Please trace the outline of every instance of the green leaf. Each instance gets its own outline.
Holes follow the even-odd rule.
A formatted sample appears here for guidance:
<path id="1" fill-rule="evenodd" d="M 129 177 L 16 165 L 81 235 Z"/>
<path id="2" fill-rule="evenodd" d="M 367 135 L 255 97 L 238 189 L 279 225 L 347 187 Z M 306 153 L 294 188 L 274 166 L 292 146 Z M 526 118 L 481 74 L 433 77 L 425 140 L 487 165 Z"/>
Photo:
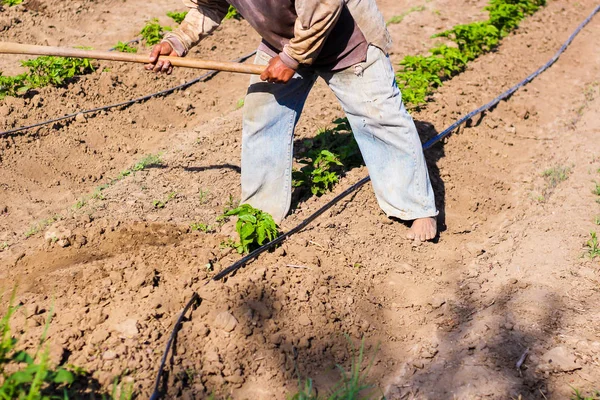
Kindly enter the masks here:
<path id="1" fill-rule="evenodd" d="M 17 351 L 13 356 L 13 361 L 17 362 L 22 363 L 32 364 L 34 361 L 32 357 L 27 353 L 23 351 Z"/>
<path id="2" fill-rule="evenodd" d="M 54 383 L 70 385 L 75 381 L 75 377 L 73 373 L 65 369 L 61 368 L 56 371 L 56 373 L 53 378 Z"/>

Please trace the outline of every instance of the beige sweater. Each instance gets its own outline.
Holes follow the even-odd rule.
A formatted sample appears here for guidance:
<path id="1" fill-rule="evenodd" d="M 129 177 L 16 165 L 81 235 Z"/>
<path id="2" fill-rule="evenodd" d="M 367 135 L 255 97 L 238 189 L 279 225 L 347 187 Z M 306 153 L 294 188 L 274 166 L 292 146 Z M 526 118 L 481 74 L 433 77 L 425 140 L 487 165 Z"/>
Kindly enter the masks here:
<path id="1" fill-rule="evenodd" d="M 184 4 L 189 8 L 189 12 L 179 28 L 167 34 L 164 39 L 169 42 L 180 56 L 184 56 L 189 50 L 217 28 L 227 12 L 230 3 L 238 8 L 246 19 L 261 35 L 268 46 L 279 51 L 283 61 L 295 69 L 300 65 L 312 65 L 318 58 L 325 45 L 340 38 L 333 37 L 328 41 L 330 33 L 344 32 L 343 28 L 335 26 L 339 23 L 356 25 L 368 43 L 376 46 L 387 52 L 391 44 L 391 39 L 382 16 L 377 7 L 375 0 L 232 0 L 183 0 Z M 351 16 L 349 21 L 344 16 L 344 5 Z M 291 26 L 289 34 L 283 29 L 287 23 Z"/>

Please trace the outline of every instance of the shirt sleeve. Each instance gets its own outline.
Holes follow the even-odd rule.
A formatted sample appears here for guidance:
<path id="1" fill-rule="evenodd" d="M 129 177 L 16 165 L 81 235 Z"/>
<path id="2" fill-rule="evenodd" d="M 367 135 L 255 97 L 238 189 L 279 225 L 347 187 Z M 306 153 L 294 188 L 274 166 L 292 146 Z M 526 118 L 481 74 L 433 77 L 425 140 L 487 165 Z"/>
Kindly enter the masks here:
<path id="1" fill-rule="evenodd" d="M 296 12 L 298 16 L 294 28 L 294 36 L 284 48 L 280 55 L 281 60 L 290 68 L 297 69 L 300 64 L 309 65 L 315 61 L 319 54 L 329 34 L 335 26 L 341 14 L 344 0 L 296 0 L 295 4 Z"/>
<path id="2" fill-rule="evenodd" d="M 218 27 L 228 11 L 230 5 L 224 0 L 182 0 L 185 6 L 189 8 L 188 13 L 178 28 L 166 34 L 163 41 L 169 42 L 179 56 L 185 56 L 191 48 L 198 44 L 202 39 L 211 33 Z"/>

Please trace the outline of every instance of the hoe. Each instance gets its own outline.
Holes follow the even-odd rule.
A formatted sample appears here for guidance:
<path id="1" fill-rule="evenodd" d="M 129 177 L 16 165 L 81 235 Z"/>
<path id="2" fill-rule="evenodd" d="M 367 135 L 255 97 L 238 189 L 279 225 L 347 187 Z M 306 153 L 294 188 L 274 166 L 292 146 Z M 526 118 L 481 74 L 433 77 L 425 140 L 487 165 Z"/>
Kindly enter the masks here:
<path id="1" fill-rule="evenodd" d="M 34 45 L 6 42 L 0 42 L 0 54 L 16 54 L 81 58 L 87 58 L 91 59 L 139 63 L 148 64 L 148 55 L 142 55 L 126 53 L 105 51 L 75 49 L 73 48 Z M 173 66 L 200 69 L 211 70 L 260 75 L 264 70 L 265 66 L 253 64 L 243 64 L 232 62 L 226 62 L 187 58 L 160 56 L 160 60 L 168 60 Z"/>

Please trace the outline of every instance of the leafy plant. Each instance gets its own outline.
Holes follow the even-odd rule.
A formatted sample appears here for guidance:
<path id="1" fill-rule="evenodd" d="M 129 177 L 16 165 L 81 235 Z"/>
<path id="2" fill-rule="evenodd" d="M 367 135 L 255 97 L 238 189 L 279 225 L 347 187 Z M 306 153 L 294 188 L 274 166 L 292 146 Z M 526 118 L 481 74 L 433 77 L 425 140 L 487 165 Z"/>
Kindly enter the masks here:
<path id="1" fill-rule="evenodd" d="M 23 0 L 2 0 L 2 4 L 6 5 L 10 7 L 23 3 Z"/>
<path id="2" fill-rule="evenodd" d="M 558 166 L 545 170 L 541 175 L 547 180 L 549 188 L 554 188 L 560 183 L 568 179 L 568 178 L 571 173 L 571 168 L 563 166 Z"/>
<path id="3" fill-rule="evenodd" d="M 600 257 L 600 246 L 598 240 L 597 233 L 594 231 L 590 233 L 591 238 L 586 242 L 586 249 L 587 247 L 586 253 L 591 259 L 595 259 L 596 257 Z"/>
<path id="4" fill-rule="evenodd" d="M 267 240 L 271 241 L 277 237 L 278 233 L 278 228 L 271 215 L 247 204 L 243 204 L 236 208 L 225 213 L 223 217 L 237 216 L 236 230 L 239 236 L 240 242 L 236 243 L 235 247 L 239 254 L 249 253 L 251 248 L 265 244 Z"/>
<path id="5" fill-rule="evenodd" d="M 191 231 L 200 231 L 206 233 L 213 232 L 213 227 L 210 225 L 198 222 L 196 223 L 192 223 L 190 226 Z"/>
<path id="6" fill-rule="evenodd" d="M 238 12 L 236 8 L 230 5 L 227 13 L 224 18 L 225 19 L 234 19 L 238 20 L 242 19 L 242 15 Z"/>
<path id="7" fill-rule="evenodd" d="M 155 18 L 147 22 L 147 23 L 140 32 L 140 34 L 145 41 L 147 45 L 151 46 L 159 43 L 163 39 L 165 31 L 170 31 L 173 29 L 168 26 L 161 26 L 157 18 Z"/>
<path id="8" fill-rule="evenodd" d="M 430 55 L 410 56 L 405 57 L 400 63 L 401 69 L 396 73 L 397 82 L 402 92 L 404 103 L 418 107 L 425 103 L 429 95 L 446 80 L 463 71 L 467 63 L 482 54 L 493 50 L 504 36 L 516 28 L 522 19 L 538 10 L 542 6 L 546 4 L 546 0 L 491 0 L 485 9 L 489 14 L 489 20 L 456 26 L 450 30 L 434 35 L 434 37 L 443 37 L 454 43 L 453 47 L 443 44 L 429 50 Z"/>
<path id="9" fill-rule="evenodd" d="M 25 94 L 31 89 L 43 87 L 48 85 L 61 86 L 68 80 L 76 76 L 83 75 L 94 71 L 94 67 L 92 63 L 89 59 L 81 59 L 47 56 L 43 56 L 31 60 L 21 61 L 22 66 L 27 68 L 28 72 L 15 76 L 9 77 L 3 76 L 0 71 L 0 100 L 7 96 L 17 96 Z"/>
<path id="10" fill-rule="evenodd" d="M 298 155 L 300 163 L 305 165 L 300 169 L 293 172 L 293 187 L 307 187 L 313 195 L 321 196 L 332 189 L 344 172 L 363 163 L 359 148 L 353 136 L 347 119 L 339 119 L 334 121 L 334 127 L 329 129 L 321 129 L 314 139 L 305 141 L 303 146 L 307 149 Z"/>
<path id="11" fill-rule="evenodd" d="M 167 12 L 167 16 L 173 19 L 177 24 L 181 24 L 182 22 L 185 18 L 188 12 Z"/>
<path id="12" fill-rule="evenodd" d="M 124 43 L 122 42 L 120 40 L 114 48 L 115 50 L 119 52 L 130 53 L 137 53 L 138 49 L 137 48 L 132 46 L 128 43 Z"/>
<path id="13" fill-rule="evenodd" d="M 7 312 L 0 321 L 0 376 L 2 383 L 0 387 L 0 399 L 58 399 L 67 398 L 67 389 L 75 380 L 76 374 L 63 366 L 54 368 L 49 365 L 49 346 L 45 345 L 47 333 L 52 314 L 50 313 L 36 352 L 32 355 L 24 351 L 16 349 L 17 339 L 11 335 L 10 320 L 19 307 L 13 306 L 14 291 Z"/>

